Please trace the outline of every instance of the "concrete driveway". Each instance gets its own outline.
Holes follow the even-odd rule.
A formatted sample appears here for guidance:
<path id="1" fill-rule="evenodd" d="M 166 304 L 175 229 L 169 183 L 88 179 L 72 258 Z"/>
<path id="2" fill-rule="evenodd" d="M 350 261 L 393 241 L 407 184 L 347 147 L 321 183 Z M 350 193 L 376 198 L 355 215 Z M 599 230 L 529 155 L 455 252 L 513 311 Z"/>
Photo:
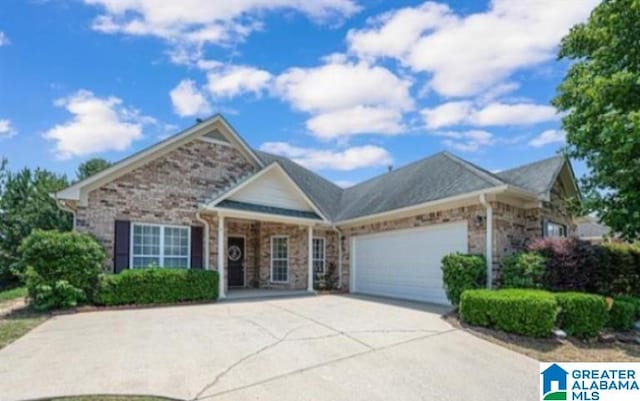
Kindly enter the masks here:
<path id="1" fill-rule="evenodd" d="M 22 400 L 54 396 L 92 394 L 153 394 L 185 400 L 247 400 L 252 399 L 280 401 L 321 400 L 404 400 L 536 400 L 538 391 L 538 365 L 536 361 L 479 339 L 446 323 L 434 308 L 424 305 L 346 296 L 319 296 L 138 310 L 98 312 L 54 317 L 0 352 L 0 400 Z"/>

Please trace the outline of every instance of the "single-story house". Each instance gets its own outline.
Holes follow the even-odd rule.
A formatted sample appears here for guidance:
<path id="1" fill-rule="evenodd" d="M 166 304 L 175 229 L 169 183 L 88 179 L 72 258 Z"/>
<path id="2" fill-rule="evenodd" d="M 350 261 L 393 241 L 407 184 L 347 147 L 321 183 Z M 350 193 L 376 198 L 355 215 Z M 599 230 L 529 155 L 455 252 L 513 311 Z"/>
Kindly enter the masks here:
<path id="1" fill-rule="evenodd" d="M 104 246 L 109 257 L 105 269 L 113 273 L 150 266 L 212 269 L 219 271 L 221 298 L 232 288 L 245 287 L 313 290 L 314 275 L 335 274 L 338 287 L 355 292 L 441 303 L 447 302 L 443 289 L 440 262 L 443 255 L 454 252 L 486 254 L 488 282 L 495 282 L 501 257 L 522 248 L 537 237 L 574 235 L 575 227 L 566 200 L 579 194 L 570 162 L 561 155 L 495 174 L 449 153 L 442 152 L 385 173 L 347 189 L 342 188 L 286 158 L 252 149 L 220 114 L 195 125 L 55 194 L 59 207 L 74 213 L 74 230 L 93 234 Z"/>

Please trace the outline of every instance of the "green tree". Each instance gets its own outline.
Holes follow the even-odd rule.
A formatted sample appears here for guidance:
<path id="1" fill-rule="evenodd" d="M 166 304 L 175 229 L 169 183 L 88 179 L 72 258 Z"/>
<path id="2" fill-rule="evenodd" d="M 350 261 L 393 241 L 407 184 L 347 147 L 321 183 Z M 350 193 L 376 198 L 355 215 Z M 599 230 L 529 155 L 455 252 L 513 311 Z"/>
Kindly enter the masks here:
<path id="1" fill-rule="evenodd" d="M 76 174 L 78 181 L 82 180 L 99 172 L 111 166 L 110 162 L 104 159 L 100 158 L 92 158 L 80 164 L 77 169 Z"/>
<path id="2" fill-rule="evenodd" d="M 50 194 L 68 186 L 68 181 L 64 175 L 58 175 L 47 170 L 39 169 L 32 170 L 25 168 L 15 173 L 7 170 L 5 158 L 0 165 L 0 286 L 18 278 L 12 272 L 16 270 L 21 271 L 18 248 L 24 238 L 28 236 L 33 229 L 55 229 L 66 232 L 72 228 L 72 215 L 59 209 Z"/>
<path id="3" fill-rule="evenodd" d="M 605 223 L 628 239 L 639 239 L 640 233 L 640 0 L 605 0 L 593 10 L 588 21 L 573 27 L 568 35 L 562 40 L 559 51 L 559 58 L 573 61 L 552 103 L 565 114 L 562 120 L 563 127 L 567 134 L 567 153 L 571 156 L 585 161 L 591 171 L 581 180 L 585 197 L 583 204 L 584 212 L 596 211 Z"/>

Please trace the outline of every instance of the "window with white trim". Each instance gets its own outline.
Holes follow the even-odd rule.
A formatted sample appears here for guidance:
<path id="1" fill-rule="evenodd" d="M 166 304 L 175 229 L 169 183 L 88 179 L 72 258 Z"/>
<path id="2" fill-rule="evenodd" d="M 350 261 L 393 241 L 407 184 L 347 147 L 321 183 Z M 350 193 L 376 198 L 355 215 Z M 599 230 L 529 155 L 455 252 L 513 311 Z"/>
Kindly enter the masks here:
<path id="1" fill-rule="evenodd" d="M 547 224 L 547 230 L 546 228 L 547 237 L 566 237 L 566 227 L 567 226 L 548 221 Z"/>
<path id="2" fill-rule="evenodd" d="M 288 256 L 288 237 L 284 236 L 273 236 L 271 239 L 271 282 L 288 282 L 289 263 Z"/>
<path id="3" fill-rule="evenodd" d="M 190 227 L 149 224 L 133 223 L 131 230 L 131 268 L 161 267 L 182 268 L 188 268 L 190 264 Z"/>
<path id="4" fill-rule="evenodd" d="M 313 238 L 312 247 L 312 261 L 315 274 L 316 273 L 321 273 L 321 274 L 325 273 L 325 238 L 321 237 Z"/>

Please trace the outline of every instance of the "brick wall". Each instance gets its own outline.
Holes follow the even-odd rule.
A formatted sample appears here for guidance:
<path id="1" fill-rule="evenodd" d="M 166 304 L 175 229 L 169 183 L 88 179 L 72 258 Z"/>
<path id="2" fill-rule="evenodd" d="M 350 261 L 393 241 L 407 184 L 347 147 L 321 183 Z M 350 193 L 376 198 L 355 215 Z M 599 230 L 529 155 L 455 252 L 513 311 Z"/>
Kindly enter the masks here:
<path id="1" fill-rule="evenodd" d="M 112 271 L 112 263 L 114 228 L 114 221 L 119 219 L 143 222 L 176 224 L 181 225 L 200 225 L 194 218 L 198 205 L 220 190 L 224 189 L 254 168 L 241 153 L 232 147 L 198 141 L 193 141 L 120 177 L 89 193 L 87 206 L 78 208 L 76 216 L 76 226 L 78 231 L 91 233 L 96 236 L 106 249 L 108 256 L 105 267 L 105 271 Z"/>

